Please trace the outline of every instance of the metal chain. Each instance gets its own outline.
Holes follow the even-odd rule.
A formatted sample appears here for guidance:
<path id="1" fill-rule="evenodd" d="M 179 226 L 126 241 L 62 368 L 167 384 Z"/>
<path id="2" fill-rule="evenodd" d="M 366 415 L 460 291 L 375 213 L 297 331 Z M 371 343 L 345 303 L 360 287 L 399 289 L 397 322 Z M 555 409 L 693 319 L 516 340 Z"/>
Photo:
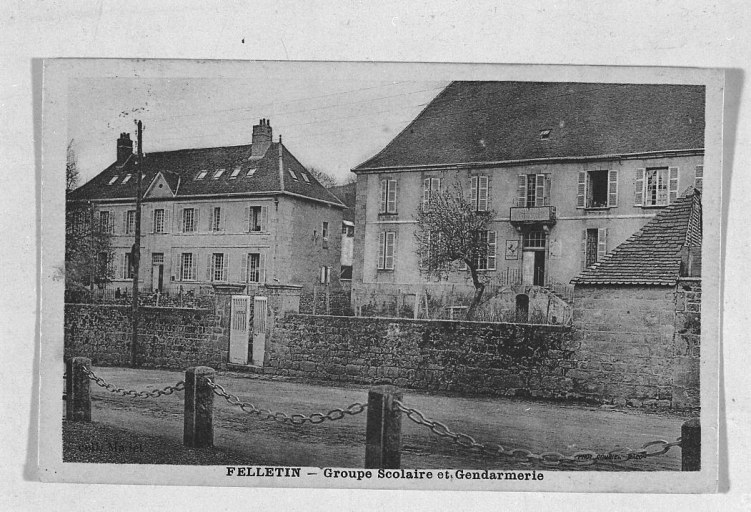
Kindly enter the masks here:
<path id="1" fill-rule="evenodd" d="M 674 446 L 681 446 L 681 438 L 673 442 L 658 440 L 645 443 L 640 449 L 634 450 L 623 447 L 618 447 L 605 454 L 599 454 L 590 450 L 582 450 L 570 455 L 565 455 L 559 452 L 548 451 L 537 454 L 525 449 L 505 447 L 499 444 L 489 443 L 479 443 L 472 437 L 466 434 L 453 432 L 444 424 L 438 421 L 429 419 L 419 410 L 407 407 L 400 400 L 394 400 L 394 405 L 412 421 L 420 425 L 428 427 L 431 431 L 440 437 L 451 439 L 456 444 L 470 450 L 492 456 L 508 457 L 517 461 L 540 463 L 547 466 L 571 465 L 576 466 L 588 466 L 598 462 L 620 462 L 665 454 Z M 651 447 L 660 446 L 657 450 Z"/>
<path id="2" fill-rule="evenodd" d="M 167 386 L 162 389 L 154 389 L 150 391 L 143 391 L 129 390 L 117 387 L 112 384 L 108 383 L 102 378 L 94 374 L 92 371 L 85 367 L 83 367 L 82 371 L 99 386 L 106 389 L 111 392 L 119 394 L 123 396 L 130 396 L 134 398 L 141 398 L 158 397 L 162 395 L 169 395 L 176 391 L 183 391 L 185 388 L 184 380 L 179 382 L 173 386 Z"/>
<path id="3" fill-rule="evenodd" d="M 363 412 L 367 408 L 367 404 L 356 402 L 343 409 L 339 408 L 332 409 L 326 413 L 314 413 L 309 416 L 301 414 L 295 414 L 289 415 L 283 412 L 274 412 L 268 409 L 260 409 L 251 403 L 242 401 L 239 397 L 226 391 L 224 387 L 208 379 L 208 384 L 216 395 L 222 397 L 231 405 L 238 407 L 248 414 L 253 414 L 257 415 L 264 420 L 270 419 L 282 423 L 286 423 L 296 425 L 302 425 L 308 422 L 314 424 L 318 424 L 327 420 L 332 421 L 343 419 L 348 415 L 353 416 Z"/>

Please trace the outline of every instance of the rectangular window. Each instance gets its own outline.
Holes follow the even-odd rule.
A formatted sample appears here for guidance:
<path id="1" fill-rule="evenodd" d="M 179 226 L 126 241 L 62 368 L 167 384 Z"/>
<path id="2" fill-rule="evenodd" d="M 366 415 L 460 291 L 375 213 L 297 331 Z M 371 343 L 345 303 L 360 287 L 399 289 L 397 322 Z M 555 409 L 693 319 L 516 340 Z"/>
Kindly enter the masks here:
<path id="1" fill-rule="evenodd" d="M 164 209 L 155 209 L 153 212 L 153 233 L 165 233 L 165 213 Z"/>
<path id="2" fill-rule="evenodd" d="M 260 283 L 265 281 L 264 256 L 262 253 L 248 253 L 242 271 L 243 273 L 242 278 L 242 282 Z"/>
<path id="3" fill-rule="evenodd" d="M 537 206 L 546 206 L 550 205 L 550 198 L 551 180 L 549 174 L 521 174 L 518 176 L 517 197 L 516 206 L 529 208 Z"/>
<path id="4" fill-rule="evenodd" d="M 383 179 L 380 183 L 381 190 L 380 191 L 380 200 L 379 213 L 386 214 L 393 214 L 397 213 L 397 179 Z"/>
<path id="5" fill-rule="evenodd" d="M 668 205 L 668 168 L 660 168 L 658 169 L 647 169 L 645 177 L 645 200 L 644 204 L 649 206 Z"/>
<path id="6" fill-rule="evenodd" d="M 587 171 L 587 195 L 586 208 L 602 208 L 608 206 L 608 171 L 604 170 L 600 170 L 596 171 Z"/>
<path id="7" fill-rule="evenodd" d="M 329 224 L 327 221 L 323 221 L 322 224 L 322 248 L 324 249 L 328 249 Z"/>
<path id="8" fill-rule="evenodd" d="M 126 234 L 131 234 L 135 232 L 135 218 L 136 210 L 129 210 L 126 212 L 125 231 Z"/>
<path id="9" fill-rule="evenodd" d="M 162 253 L 152 253 L 152 265 L 160 265 L 164 264 L 164 254 Z"/>
<path id="10" fill-rule="evenodd" d="M 196 232 L 196 214 L 194 208 L 184 208 L 183 211 L 182 222 L 183 232 Z"/>
<path id="11" fill-rule="evenodd" d="M 530 231 L 523 234 L 523 248 L 528 249 L 541 248 L 545 248 L 545 231 Z"/>
<path id="12" fill-rule="evenodd" d="M 607 228 L 596 228 L 592 229 L 585 229 L 582 233 L 582 269 L 589 267 L 602 260 L 607 252 Z"/>
<path id="13" fill-rule="evenodd" d="M 694 188 L 701 191 L 703 188 L 703 165 L 697 165 L 695 171 L 695 177 Z"/>
<path id="14" fill-rule="evenodd" d="M 480 242 L 479 247 L 483 247 L 483 252 L 477 255 L 475 261 L 477 270 L 496 270 L 496 231 L 481 231 L 479 234 Z"/>
<path id="15" fill-rule="evenodd" d="M 99 227 L 100 231 L 104 233 L 112 233 L 112 225 L 110 213 L 109 211 L 99 211 L 99 221 L 100 219 Z"/>
<path id="16" fill-rule="evenodd" d="M 222 219 L 221 214 L 221 207 L 214 207 L 212 212 L 211 225 L 211 231 L 217 232 L 221 230 L 221 223 Z"/>
<path id="17" fill-rule="evenodd" d="M 430 199 L 433 194 L 440 194 L 441 190 L 441 184 L 442 180 L 439 178 L 424 178 L 423 197 L 423 209 L 427 210 L 429 206 Z"/>
<path id="18" fill-rule="evenodd" d="M 249 206 L 245 208 L 246 228 L 246 232 L 264 232 L 268 230 L 268 208 L 264 206 Z"/>
<path id="19" fill-rule="evenodd" d="M 123 279 L 132 279 L 134 276 L 134 266 L 133 259 L 131 253 L 125 253 L 124 258 Z"/>
<path id="20" fill-rule="evenodd" d="M 395 244 L 396 232 L 380 232 L 379 239 L 379 255 L 377 268 L 380 270 L 394 270 L 395 248 Z"/>
<path id="21" fill-rule="evenodd" d="M 194 281 L 196 276 L 195 275 L 195 262 L 193 253 L 182 253 L 181 258 L 181 262 L 180 279 L 183 281 Z"/>
<path id="22" fill-rule="evenodd" d="M 233 171 L 230 176 L 230 179 L 236 179 L 240 173 L 241 172 L 241 168 L 240 167 L 236 167 Z"/>
<path id="23" fill-rule="evenodd" d="M 222 253 L 213 253 L 211 260 L 210 281 L 217 281 L 221 282 L 226 280 L 225 265 L 225 255 Z"/>
<path id="24" fill-rule="evenodd" d="M 217 180 L 224 174 L 225 170 L 224 168 L 223 168 L 216 170 L 213 176 L 213 180 Z"/>

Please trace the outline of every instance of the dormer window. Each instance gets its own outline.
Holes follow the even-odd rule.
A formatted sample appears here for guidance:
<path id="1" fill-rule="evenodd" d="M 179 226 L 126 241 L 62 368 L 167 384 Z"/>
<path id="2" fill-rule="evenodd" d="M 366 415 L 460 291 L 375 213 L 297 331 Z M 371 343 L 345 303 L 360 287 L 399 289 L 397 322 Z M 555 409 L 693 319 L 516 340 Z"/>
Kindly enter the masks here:
<path id="1" fill-rule="evenodd" d="M 301 174 L 303 178 L 306 183 L 310 183 L 310 180 L 307 174 L 303 173 L 301 173 Z"/>
<path id="2" fill-rule="evenodd" d="M 126 184 L 130 179 L 132 175 L 131 174 L 127 174 L 124 178 L 121 184 Z"/>
<path id="3" fill-rule="evenodd" d="M 249 169 L 246 175 L 247 178 L 251 177 L 255 174 L 256 170 L 256 168 L 253 168 Z"/>
<path id="4" fill-rule="evenodd" d="M 230 179 L 236 179 L 240 173 L 241 172 L 241 168 L 240 167 L 236 167 L 233 171 L 230 176 Z"/>
<path id="5" fill-rule="evenodd" d="M 213 178 L 215 180 L 219 179 L 219 178 L 224 174 L 225 170 L 224 168 L 221 168 L 214 173 Z"/>
<path id="6" fill-rule="evenodd" d="M 203 170 L 199 172 L 195 179 L 198 180 L 203 180 L 206 176 L 208 173 L 208 171 L 204 170 Z"/>
<path id="7" fill-rule="evenodd" d="M 542 129 L 544 130 L 540 130 L 540 139 L 543 140 L 548 140 L 550 137 L 551 131 L 553 130 L 549 129 Z"/>
<path id="8" fill-rule="evenodd" d="M 290 175 L 294 180 L 298 180 L 298 178 L 295 172 L 290 168 L 289 167 L 288 171 Z"/>
<path id="9" fill-rule="evenodd" d="M 115 176 L 111 178 L 111 179 L 108 183 L 108 185 L 112 185 L 118 180 L 118 176 Z"/>

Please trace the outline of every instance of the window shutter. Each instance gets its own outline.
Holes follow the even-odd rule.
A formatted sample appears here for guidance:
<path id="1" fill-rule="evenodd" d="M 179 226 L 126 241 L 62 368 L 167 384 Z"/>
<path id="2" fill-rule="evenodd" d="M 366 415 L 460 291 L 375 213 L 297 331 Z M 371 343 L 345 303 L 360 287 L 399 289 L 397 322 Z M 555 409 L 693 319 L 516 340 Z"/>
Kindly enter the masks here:
<path id="1" fill-rule="evenodd" d="M 395 250 L 395 232 L 386 232 L 386 243 L 384 265 L 385 269 L 390 270 L 394 270 Z"/>
<path id="2" fill-rule="evenodd" d="M 678 195 L 679 181 L 679 171 L 678 167 L 669 167 L 669 204 L 674 203 L 677 199 Z"/>
<path id="3" fill-rule="evenodd" d="M 200 218 L 201 208 L 199 207 L 195 207 L 194 210 L 194 217 L 195 215 L 193 226 L 194 224 L 194 232 L 199 232 L 200 230 Z"/>
<path id="4" fill-rule="evenodd" d="M 495 231 L 488 231 L 488 245 L 487 268 L 489 270 L 496 270 L 496 240 L 497 236 Z"/>
<path id="5" fill-rule="evenodd" d="M 219 229 L 221 230 L 219 231 L 225 231 L 226 220 L 227 216 L 225 213 L 226 212 L 221 212 Z"/>
<path id="6" fill-rule="evenodd" d="M 697 165 L 695 171 L 695 177 L 694 188 L 697 189 L 701 191 L 703 188 L 703 165 Z"/>
<path id="7" fill-rule="evenodd" d="M 544 185 L 544 196 L 543 205 L 548 207 L 551 203 L 551 196 L 550 198 L 551 190 L 551 179 L 550 174 L 545 174 Z"/>
<path id="8" fill-rule="evenodd" d="M 268 207 L 266 206 L 262 206 L 261 209 L 261 229 L 264 233 L 269 231 L 268 226 Z"/>
<path id="9" fill-rule="evenodd" d="M 380 181 L 381 191 L 379 209 L 379 213 L 385 213 L 387 205 L 387 192 L 388 184 L 386 179 Z"/>
<path id="10" fill-rule="evenodd" d="M 645 169 L 643 168 L 636 169 L 635 184 L 635 193 L 634 206 L 642 206 L 644 199 L 644 187 Z"/>
<path id="11" fill-rule="evenodd" d="M 478 176 L 472 176 L 471 179 L 470 196 L 470 200 L 473 210 L 477 212 L 478 206 Z"/>
<path id="12" fill-rule="evenodd" d="M 264 251 L 259 254 L 259 278 L 258 283 L 266 283 L 266 255 Z"/>
<path id="13" fill-rule="evenodd" d="M 618 195 L 618 170 L 610 170 L 608 174 L 609 179 L 608 190 L 608 207 L 617 207 Z"/>
<path id="14" fill-rule="evenodd" d="M 478 176 L 478 205 L 477 207 L 478 211 L 487 211 L 488 207 L 488 176 Z"/>
<path id="15" fill-rule="evenodd" d="M 251 210 L 250 206 L 245 206 L 244 212 L 245 226 L 245 232 L 250 232 L 251 230 Z"/>
<path id="16" fill-rule="evenodd" d="M 597 261 L 600 262 L 607 252 L 607 228 L 598 228 L 598 240 L 597 257 Z"/>
<path id="17" fill-rule="evenodd" d="M 433 178 L 432 180 L 432 184 L 431 188 L 433 192 L 440 193 L 441 191 L 442 182 L 442 178 Z"/>
<path id="18" fill-rule="evenodd" d="M 205 280 L 211 282 L 213 277 L 212 272 L 212 266 L 213 255 L 210 253 L 206 255 L 206 273 Z"/>
<path id="19" fill-rule="evenodd" d="M 122 253 L 120 269 L 120 275 L 122 279 L 127 279 L 127 260 L 126 253 Z"/>
<path id="20" fill-rule="evenodd" d="M 387 209 L 387 213 L 397 213 L 397 179 L 389 179 L 388 182 L 388 192 Z"/>
<path id="21" fill-rule="evenodd" d="M 527 178 L 525 174 L 518 174 L 517 201 L 517 207 L 523 207 L 527 206 L 526 203 L 526 188 Z"/>
<path id="22" fill-rule="evenodd" d="M 226 282 L 230 282 L 229 271 L 230 266 L 229 263 L 230 257 L 229 253 L 224 253 L 222 273 L 222 280 Z"/>
<path id="23" fill-rule="evenodd" d="M 173 276 L 175 281 L 179 281 L 179 276 L 180 276 L 178 267 L 179 265 L 179 261 L 178 254 L 174 252 L 173 251 L 171 258 L 171 267 L 170 272 L 171 276 Z"/>
<path id="24" fill-rule="evenodd" d="M 171 218 L 170 214 L 171 210 L 171 207 L 166 207 L 164 210 L 164 224 L 163 228 L 165 233 L 169 233 L 171 230 Z"/>
<path id="25" fill-rule="evenodd" d="M 95 222 L 94 231 L 102 230 L 101 225 L 101 211 L 97 211 L 94 216 Z"/>
<path id="26" fill-rule="evenodd" d="M 213 230 L 214 212 L 214 208 L 211 206 L 208 207 L 207 224 L 207 232 L 211 232 Z"/>
<path id="27" fill-rule="evenodd" d="M 184 230 L 184 221 L 185 217 L 184 212 L 184 208 L 179 208 L 178 211 L 178 217 L 177 222 L 178 228 L 178 232 L 183 232 Z"/>
<path id="28" fill-rule="evenodd" d="M 385 232 L 381 232 L 379 235 L 379 249 L 378 256 L 377 269 L 384 269 L 385 249 Z"/>
<path id="29" fill-rule="evenodd" d="M 108 233 L 113 234 L 114 234 L 114 224 L 115 226 L 114 217 L 114 213 L 115 212 L 109 211 L 108 222 L 108 227 L 107 225 Z"/>
<path id="30" fill-rule="evenodd" d="M 250 262 L 250 254 L 245 254 L 243 258 L 244 261 L 241 261 L 241 276 L 240 280 L 243 284 L 248 282 L 248 269 Z"/>
<path id="31" fill-rule="evenodd" d="M 585 171 L 579 171 L 578 174 L 577 200 L 576 208 L 586 208 L 586 194 L 587 172 Z"/>
<path id="32" fill-rule="evenodd" d="M 122 232 L 124 234 L 127 234 L 127 210 L 123 212 Z"/>
<path id="33" fill-rule="evenodd" d="M 192 253 L 191 263 L 190 276 L 191 280 L 197 280 L 197 271 L 198 257 L 198 253 Z"/>
<path id="34" fill-rule="evenodd" d="M 581 270 L 585 270 L 587 267 L 587 231 L 585 228 L 582 232 L 581 247 Z"/>
<path id="35" fill-rule="evenodd" d="M 427 210 L 429 204 L 431 179 L 429 178 L 424 178 L 423 183 L 423 210 Z"/>
<path id="36" fill-rule="evenodd" d="M 544 206 L 545 189 L 545 174 L 536 174 L 536 185 L 535 202 L 535 206 Z"/>
<path id="37" fill-rule="evenodd" d="M 155 208 L 151 210 L 151 233 L 155 233 L 156 231 L 155 227 L 156 225 L 156 210 Z"/>

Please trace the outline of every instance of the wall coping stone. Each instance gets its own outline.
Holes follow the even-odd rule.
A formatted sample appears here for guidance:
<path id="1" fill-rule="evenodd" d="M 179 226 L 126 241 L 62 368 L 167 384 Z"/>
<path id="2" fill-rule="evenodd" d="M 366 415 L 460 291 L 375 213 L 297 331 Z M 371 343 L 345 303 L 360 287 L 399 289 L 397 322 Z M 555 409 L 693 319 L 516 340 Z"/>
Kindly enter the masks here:
<path id="1" fill-rule="evenodd" d="M 459 320 L 437 319 L 417 319 L 405 318 L 383 317 L 373 317 L 337 315 L 316 315 L 301 313 L 288 314 L 291 318 L 297 316 L 302 317 L 332 319 L 342 319 L 362 321 L 380 321 L 399 322 L 421 324 L 464 324 L 494 326 L 525 326 L 550 329 L 564 331 L 568 331 L 572 330 L 572 326 L 561 325 L 557 324 L 538 324 L 526 323 L 504 322 L 490 322 Z"/>

